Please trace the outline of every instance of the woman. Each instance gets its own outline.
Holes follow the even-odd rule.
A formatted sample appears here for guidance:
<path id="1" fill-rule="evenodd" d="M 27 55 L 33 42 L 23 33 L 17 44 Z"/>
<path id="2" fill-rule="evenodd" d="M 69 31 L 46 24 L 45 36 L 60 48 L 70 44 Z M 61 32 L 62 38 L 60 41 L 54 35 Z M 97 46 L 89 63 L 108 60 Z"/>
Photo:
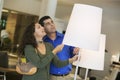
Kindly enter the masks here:
<path id="1" fill-rule="evenodd" d="M 55 63 L 53 64 L 59 67 L 62 67 L 68 65 L 68 64 L 73 62 L 73 61 L 77 60 L 77 56 L 73 56 L 75 57 L 68 59 L 70 60 L 60 61 L 56 55 L 56 53 L 57 53 L 62 50 L 63 46 L 64 45 L 61 45 L 57 46 L 54 50 L 53 48 L 49 43 L 43 42 L 42 38 L 43 40 L 43 38 L 46 34 L 43 27 L 38 23 L 36 22 L 31 24 L 25 29 L 25 31 L 23 35 L 23 39 L 22 37 L 21 43 L 18 50 L 19 54 L 21 53 L 23 56 L 24 54 L 27 60 L 27 62 L 30 62 L 38 68 L 36 73 L 33 75 L 27 76 L 29 75 L 23 75 L 23 76 L 22 80 L 50 80 L 49 77 L 49 72 L 50 62 L 51 62 Z M 36 52 L 37 49 L 37 54 Z"/>

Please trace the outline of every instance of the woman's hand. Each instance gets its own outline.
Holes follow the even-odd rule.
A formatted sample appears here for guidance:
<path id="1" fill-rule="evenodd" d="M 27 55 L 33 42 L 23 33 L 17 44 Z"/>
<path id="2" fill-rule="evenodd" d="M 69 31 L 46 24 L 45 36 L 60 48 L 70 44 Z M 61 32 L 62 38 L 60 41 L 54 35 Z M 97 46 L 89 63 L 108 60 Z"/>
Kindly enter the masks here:
<path id="1" fill-rule="evenodd" d="M 54 48 L 52 52 L 55 54 L 61 51 L 64 46 L 62 43 L 61 45 L 58 45 L 55 49 Z"/>
<path id="2" fill-rule="evenodd" d="M 78 55 L 75 55 L 75 56 L 69 59 L 69 63 L 74 63 L 72 62 L 77 61 L 78 57 Z"/>

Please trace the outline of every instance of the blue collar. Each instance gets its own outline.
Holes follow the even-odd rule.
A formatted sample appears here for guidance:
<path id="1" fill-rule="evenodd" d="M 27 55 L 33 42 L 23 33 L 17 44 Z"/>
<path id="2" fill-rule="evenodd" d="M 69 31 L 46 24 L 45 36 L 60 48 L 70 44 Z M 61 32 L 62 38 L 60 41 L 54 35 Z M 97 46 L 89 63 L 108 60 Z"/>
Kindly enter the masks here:
<path id="1" fill-rule="evenodd" d="M 56 32 L 56 38 L 59 37 L 63 37 L 64 35 L 63 34 L 58 32 L 57 30 Z M 43 40 L 50 39 L 46 34 L 43 39 Z"/>

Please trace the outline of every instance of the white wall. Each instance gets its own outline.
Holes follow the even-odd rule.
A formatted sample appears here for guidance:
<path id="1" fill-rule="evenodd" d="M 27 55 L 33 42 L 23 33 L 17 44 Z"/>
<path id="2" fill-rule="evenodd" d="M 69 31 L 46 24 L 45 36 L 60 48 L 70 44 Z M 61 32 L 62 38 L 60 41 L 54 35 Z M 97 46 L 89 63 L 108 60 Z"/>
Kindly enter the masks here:
<path id="1" fill-rule="evenodd" d="M 4 0 L 4 3 L 3 8 L 7 8 L 8 9 L 17 11 L 26 13 L 30 14 L 37 15 L 39 16 L 40 12 L 41 2 L 41 0 Z"/>
<path id="2" fill-rule="evenodd" d="M 107 35 L 107 43 L 106 48 L 109 50 L 107 51 L 111 51 L 111 53 L 115 54 L 120 52 L 120 36 L 119 38 L 120 30 L 120 15 L 119 17 L 120 11 L 120 2 L 116 3 L 118 2 L 114 3 L 112 3 L 108 5 L 107 6 L 109 7 L 105 8 L 103 18 L 103 24 L 102 33 L 108 34 Z"/>
<path id="3" fill-rule="evenodd" d="M 55 18 L 54 21 L 55 22 L 57 31 L 60 31 L 58 32 L 63 33 L 63 31 L 67 30 L 66 29 L 67 24 L 66 23 L 64 20 L 62 20 Z"/>

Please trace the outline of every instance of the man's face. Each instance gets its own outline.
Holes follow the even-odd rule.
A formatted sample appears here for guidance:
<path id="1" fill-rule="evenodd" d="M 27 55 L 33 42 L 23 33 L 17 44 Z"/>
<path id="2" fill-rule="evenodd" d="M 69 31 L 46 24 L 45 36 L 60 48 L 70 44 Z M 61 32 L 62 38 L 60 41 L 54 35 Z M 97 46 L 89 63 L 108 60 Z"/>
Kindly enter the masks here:
<path id="1" fill-rule="evenodd" d="M 51 33 L 55 33 L 56 32 L 56 28 L 54 23 L 53 20 L 49 19 L 45 19 L 47 20 L 44 20 L 44 28 L 47 34 L 48 32 L 48 34 Z"/>

